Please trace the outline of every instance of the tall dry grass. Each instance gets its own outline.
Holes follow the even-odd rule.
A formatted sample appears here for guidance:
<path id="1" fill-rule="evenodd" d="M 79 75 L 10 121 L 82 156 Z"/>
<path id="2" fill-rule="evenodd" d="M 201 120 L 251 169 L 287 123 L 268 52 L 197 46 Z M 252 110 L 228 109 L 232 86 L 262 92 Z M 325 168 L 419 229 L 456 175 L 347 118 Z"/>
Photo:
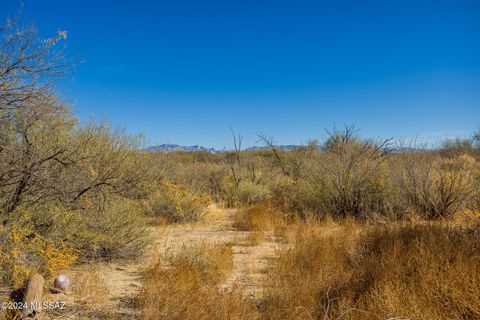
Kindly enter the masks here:
<path id="1" fill-rule="evenodd" d="M 254 319 L 258 317 L 253 302 L 243 296 L 240 288 L 221 288 L 227 274 L 233 268 L 232 251 L 231 245 L 217 245 L 215 246 L 202 246 L 185 249 L 178 253 L 165 256 L 147 272 L 144 286 L 139 298 L 142 315 L 142 319 L 152 320 L 171 319 Z"/>
<path id="2" fill-rule="evenodd" d="M 279 211 L 275 209 L 267 202 L 262 202 L 262 203 L 252 206 L 238 209 L 235 213 L 234 217 L 233 226 L 236 229 L 242 231 L 270 231 L 274 229 L 277 225 L 283 224 L 285 217 Z"/>
<path id="3" fill-rule="evenodd" d="M 443 223 L 416 223 L 367 226 L 350 221 L 329 230 L 319 226 L 305 226 L 298 229 L 293 246 L 279 254 L 278 261 L 270 267 L 265 285 L 266 294 L 261 311 L 263 319 L 480 319 L 480 232 L 478 227 L 464 228 Z"/>
<path id="4" fill-rule="evenodd" d="M 467 219 L 457 218 L 452 222 L 424 222 L 359 223 L 354 219 L 317 221 L 264 224 L 266 210 L 256 207 L 242 213 L 264 222 L 260 224 L 246 225 L 254 229 L 271 230 L 281 227 L 277 234 L 287 242 L 266 271 L 263 300 L 257 301 L 243 295 L 241 288 L 224 289 L 224 280 L 233 267 L 231 246 L 202 246 L 185 249 L 178 253 L 166 256 L 148 271 L 144 288 L 140 297 L 142 318 L 151 319 L 332 319 L 480 319 L 480 223 L 472 216 Z"/>

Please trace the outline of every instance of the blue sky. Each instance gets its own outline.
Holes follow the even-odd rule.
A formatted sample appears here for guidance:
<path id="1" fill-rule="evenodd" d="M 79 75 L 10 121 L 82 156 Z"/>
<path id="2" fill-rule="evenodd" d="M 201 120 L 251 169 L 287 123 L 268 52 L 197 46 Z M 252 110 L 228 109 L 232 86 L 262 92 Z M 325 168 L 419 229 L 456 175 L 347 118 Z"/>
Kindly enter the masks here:
<path id="1" fill-rule="evenodd" d="M 254 145 L 258 132 L 272 136 L 278 144 L 302 143 L 311 138 L 325 137 L 324 129 L 354 122 L 363 136 L 404 137 L 420 136 L 436 139 L 448 136 L 466 136 L 480 126 L 480 1 L 261 1 L 179 1 L 23 0 L 23 20 L 37 24 L 42 35 L 51 36 L 58 30 L 68 30 L 67 56 L 85 60 L 60 87 L 62 96 L 68 98 L 81 118 L 103 117 L 133 133 L 144 132 L 151 144 L 174 143 L 187 145 L 198 144 L 218 148 L 231 146 L 230 126 L 244 134 L 246 145 Z M 19 0 L 0 0 L 0 13 L 4 16 L 18 12 Z"/>

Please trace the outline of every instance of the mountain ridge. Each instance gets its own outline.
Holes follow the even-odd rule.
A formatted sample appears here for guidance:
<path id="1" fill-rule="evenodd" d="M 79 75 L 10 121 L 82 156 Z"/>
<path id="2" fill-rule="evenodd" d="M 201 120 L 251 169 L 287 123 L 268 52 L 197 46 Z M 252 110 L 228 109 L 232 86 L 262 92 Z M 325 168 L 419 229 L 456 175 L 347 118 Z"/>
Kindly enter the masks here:
<path id="1" fill-rule="evenodd" d="M 144 151 L 151 152 L 162 152 L 167 153 L 179 151 L 184 152 L 207 152 L 215 154 L 216 153 L 221 153 L 225 151 L 233 151 L 231 150 L 208 148 L 200 145 L 186 146 L 175 144 L 162 144 L 158 145 L 150 146 L 144 149 Z M 415 151 L 425 151 L 422 149 L 418 149 L 411 147 L 384 147 L 383 150 L 390 153 L 399 153 Z M 299 148 L 304 145 L 300 145 L 289 144 L 287 145 L 274 145 L 273 147 L 283 151 L 292 151 Z M 257 151 L 270 150 L 272 146 L 253 146 L 242 149 L 242 151 Z M 319 150 L 325 150 L 324 146 L 319 146 Z"/>
<path id="2" fill-rule="evenodd" d="M 213 148 L 208 148 L 200 145 L 186 146 L 175 144 L 161 144 L 147 147 L 144 151 L 151 152 L 163 152 L 168 153 L 177 151 L 190 152 L 200 152 L 219 153 L 225 151 Z M 275 145 L 276 148 L 286 151 L 292 151 L 302 146 L 290 144 L 288 145 Z M 244 149 L 241 151 L 253 151 L 268 150 L 272 147 L 268 146 L 252 146 Z"/>

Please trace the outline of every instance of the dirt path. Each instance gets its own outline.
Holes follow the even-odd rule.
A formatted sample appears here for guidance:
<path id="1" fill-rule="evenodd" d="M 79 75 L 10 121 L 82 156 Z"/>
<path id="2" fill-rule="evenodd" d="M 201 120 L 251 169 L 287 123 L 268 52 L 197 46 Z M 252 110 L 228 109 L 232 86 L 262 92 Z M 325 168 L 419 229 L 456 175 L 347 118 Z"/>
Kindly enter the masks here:
<path id="1" fill-rule="evenodd" d="M 244 289 L 245 294 L 260 300 L 262 296 L 262 275 L 269 261 L 274 258 L 277 244 L 272 234 L 264 233 L 256 233 L 234 230 L 233 225 L 233 217 L 236 212 L 232 209 L 224 209 L 211 205 L 207 215 L 203 221 L 195 224 L 185 225 L 177 225 L 165 227 L 156 227 L 152 230 L 155 236 L 155 245 L 151 253 L 146 257 L 138 262 L 126 264 L 113 263 L 99 265 L 98 275 L 108 290 L 108 309 L 113 310 L 116 316 L 125 319 L 139 317 L 135 310 L 134 300 L 141 288 L 143 271 L 152 263 L 152 259 L 162 253 L 180 250 L 184 247 L 200 244 L 231 243 L 233 247 L 234 258 L 234 268 L 225 283 L 226 287 L 237 285 Z"/>

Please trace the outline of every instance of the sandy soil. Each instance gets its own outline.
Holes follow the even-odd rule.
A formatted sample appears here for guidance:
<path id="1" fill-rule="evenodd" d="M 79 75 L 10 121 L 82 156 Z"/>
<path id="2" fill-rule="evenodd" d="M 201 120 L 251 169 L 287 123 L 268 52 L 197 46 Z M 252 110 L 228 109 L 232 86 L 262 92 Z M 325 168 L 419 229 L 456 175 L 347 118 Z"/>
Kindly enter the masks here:
<path id="1" fill-rule="evenodd" d="M 71 273 L 74 280 L 87 281 L 81 276 L 87 273 L 94 275 L 94 279 L 89 281 L 98 282 L 99 292 L 91 295 L 98 301 L 89 301 L 88 294 L 83 297 L 76 297 L 72 294 L 62 297 L 50 297 L 55 300 L 63 299 L 75 305 L 70 311 L 51 318 L 72 319 L 79 319 L 75 315 L 77 307 L 87 312 L 86 318 L 138 319 L 139 315 L 135 303 L 135 298 L 141 290 L 143 273 L 154 260 L 163 253 L 181 250 L 186 246 L 202 244 L 225 243 L 232 243 L 234 255 L 234 268 L 224 284 L 227 288 L 234 285 L 240 286 L 246 294 L 258 300 L 262 298 L 262 282 L 264 271 L 269 261 L 275 257 L 276 248 L 280 245 L 272 235 L 266 232 L 256 233 L 234 230 L 233 225 L 234 209 L 222 209 L 212 204 L 204 220 L 194 224 L 151 227 L 155 238 L 155 244 L 147 255 L 138 261 L 127 263 L 102 263 L 84 267 Z M 104 298 L 98 300 L 99 295 Z"/>

